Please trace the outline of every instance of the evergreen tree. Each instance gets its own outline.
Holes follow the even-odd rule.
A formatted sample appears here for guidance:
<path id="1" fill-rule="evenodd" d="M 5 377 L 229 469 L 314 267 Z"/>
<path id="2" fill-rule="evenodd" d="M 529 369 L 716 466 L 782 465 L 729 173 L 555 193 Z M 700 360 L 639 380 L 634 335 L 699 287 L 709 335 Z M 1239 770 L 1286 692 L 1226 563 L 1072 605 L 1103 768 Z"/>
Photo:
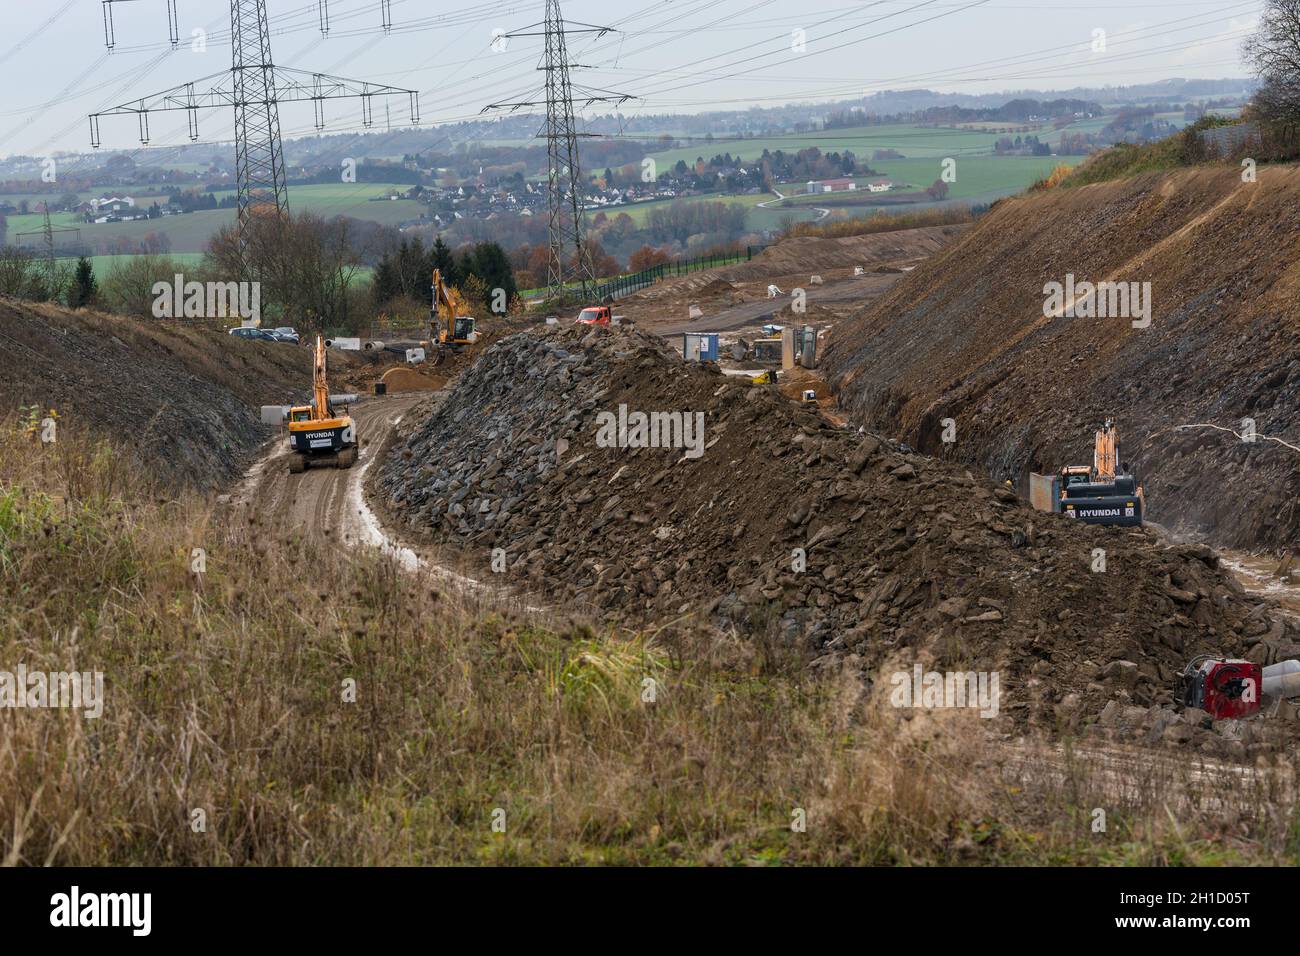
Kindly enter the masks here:
<path id="1" fill-rule="evenodd" d="M 68 292 L 69 306 L 75 308 L 92 305 L 97 297 L 97 284 L 91 262 L 85 257 L 80 257 L 77 263 L 72 284 Z"/>
<path id="2" fill-rule="evenodd" d="M 392 259 L 385 253 L 375 268 L 372 281 L 372 295 L 376 306 L 381 307 L 400 294 L 400 286 Z"/>
<path id="3" fill-rule="evenodd" d="M 453 285 L 457 285 L 461 279 L 454 255 L 439 235 L 435 240 L 430 252 L 431 262 L 431 267 L 441 270 L 444 282 Z"/>
<path id="4" fill-rule="evenodd" d="M 461 254 L 458 264 L 463 285 L 470 276 L 478 277 L 486 288 L 489 304 L 496 288 L 504 290 L 506 304 L 514 298 L 518 290 L 509 257 L 497 242 L 480 242 Z"/>

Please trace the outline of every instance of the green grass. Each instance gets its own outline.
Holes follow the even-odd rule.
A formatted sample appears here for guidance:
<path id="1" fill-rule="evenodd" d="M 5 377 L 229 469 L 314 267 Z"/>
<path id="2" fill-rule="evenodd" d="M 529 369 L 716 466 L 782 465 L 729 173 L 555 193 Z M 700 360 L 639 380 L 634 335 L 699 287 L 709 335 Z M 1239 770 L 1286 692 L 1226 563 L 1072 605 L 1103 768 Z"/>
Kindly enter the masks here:
<path id="1" fill-rule="evenodd" d="M 861 161 L 870 162 L 873 150 L 893 148 L 910 158 L 938 158 L 991 151 L 999 135 L 989 132 L 924 128 L 904 123 L 739 140 L 697 141 L 681 148 L 651 154 L 663 172 L 680 160 L 692 165 L 699 156 L 707 160 L 716 155 L 730 153 L 745 160 L 756 159 L 766 149 L 773 152 L 780 150 L 788 153 L 816 146 L 824 153 L 851 150 Z"/>
<path id="2" fill-rule="evenodd" d="M 9 241 L 14 241 L 15 237 L 20 233 L 38 232 L 43 229 L 44 215 L 39 213 L 24 215 L 12 215 L 7 217 L 7 225 Z M 61 213 L 51 213 L 50 217 L 52 226 L 57 227 L 84 227 L 85 223 L 75 214 Z M 39 237 L 28 236 L 23 239 L 23 244 L 29 244 L 36 241 Z M 56 240 L 61 237 L 56 236 Z"/>
<path id="3" fill-rule="evenodd" d="M 1058 165 L 1076 166 L 1084 157 L 956 156 L 956 181 L 951 184 L 947 199 L 990 200 L 1022 191 L 1047 175 Z M 896 208 L 894 203 L 877 201 L 901 193 L 922 191 L 931 185 L 942 173 L 941 161 L 934 159 L 880 160 L 872 165 L 896 184 L 896 189 L 884 194 L 870 194 L 860 183 L 858 192 L 814 195 L 803 193 L 789 194 L 786 185 L 780 187 L 796 206 L 832 206 L 850 204 L 863 207 Z M 789 184 L 790 189 L 802 184 Z"/>
<path id="4" fill-rule="evenodd" d="M 136 243 L 149 233 L 168 236 L 172 255 L 201 254 L 212 235 L 223 226 L 235 223 L 235 209 L 204 210 L 184 215 L 139 221 L 95 224 L 82 221 L 80 217 L 70 213 L 51 214 L 52 225 L 73 227 L 81 230 L 80 240 L 94 249 L 99 242 L 123 238 Z M 292 185 L 289 190 L 290 208 L 299 212 L 310 212 L 323 217 L 346 216 L 391 226 L 420 217 L 429 207 L 414 200 L 370 201 L 394 190 L 405 191 L 410 186 L 382 183 Z M 39 231 L 43 225 L 42 214 L 8 216 L 8 237 L 11 242 L 18 233 Z M 153 200 L 162 198 L 155 188 L 116 190 L 134 197 L 141 208 L 147 208 Z M 51 197 L 40 195 L 25 194 L 0 197 L 16 205 L 23 198 L 32 203 Z M 84 201 L 113 188 L 88 190 L 79 194 Z M 232 189 L 212 191 L 218 199 L 235 194 Z M 26 236 L 23 243 L 34 244 L 40 236 Z"/>
<path id="5" fill-rule="evenodd" d="M 102 278 L 112 272 L 114 268 L 138 257 L 129 255 L 104 255 L 89 257 L 96 277 Z M 187 266 L 196 266 L 202 263 L 203 253 L 174 253 L 167 257 Z"/>
<path id="6" fill-rule="evenodd" d="M 611 208 L 604 210 L 611 219 L 615 218 L 622 212 L 626 212 L 640 228 L 645 228 L 652 210 L 666 208 L 675 203 L 725 202 L 730 205 L 741 205 L 747 207 L 746 228 L 751 231 L 764 231 L 781 227 L 785 218 L 792 216 L 798 221 L 812 220 L 817 214 L 811 210 L 785 209 L 777 207 L 759 208 L 759 204 L 776 199 L 771 193 L 753 195 L 732 195 L 710 194 L 652 201 Z M 588 217 L 594 216 L 596 212 L 589 212 Z"/>

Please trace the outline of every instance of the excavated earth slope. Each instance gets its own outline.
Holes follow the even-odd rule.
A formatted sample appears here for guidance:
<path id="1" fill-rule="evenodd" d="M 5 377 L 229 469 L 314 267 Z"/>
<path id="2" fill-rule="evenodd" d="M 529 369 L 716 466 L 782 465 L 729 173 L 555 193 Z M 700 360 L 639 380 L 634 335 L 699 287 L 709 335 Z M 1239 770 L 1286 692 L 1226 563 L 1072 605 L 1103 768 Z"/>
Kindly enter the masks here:
<path id="1" fill-rule="evenodd" d="M 837 325 L 824 362 L 841 404 L 858 420 L 919 448 L 1025 484 L 1028 471 L 1053 472 L 1063 464 L 1090 463 L 1094 430 L 1108 415 L 1119 420 L 1123 454 L 1145 482 L 1150 517 L 1168 527 L 1236 547 L 1294 547 L 1300 540 L 1300 453 L 1261 437 L 1251 444 L 1206 424 L 1243 433 L 1243 419 L 1252 419 L 1257 434 L 1300 444 L 1300 221 L 1300 168 L 1260 168 L 1257 183 L 1243 183 L 1239 169 L 1199 169 L 1042 193 L 998 203 L 963 240 L 926 262 L 860 314 Z M 1068 273 L 1079 281 L 1151 282 L 1151 326 L 1137 329 L 1125 318 L 1044 318 L 1045 283 L 1066 281 Z M 943 419 L 954 419 L 956 442 L 943 444 Z"/>
<path id="2" fill-rule="evenodd" d="M 496 547 L 505 551 L 505 583 L 625 621 L 662 624 L 686 618 L 805 646 L 814 654 L 856 654 L 865 672 L 896 654 L 960 668 L 998 669 L 1012 719 L 1050 723 L 1061 705 L 1096 715 L 1115 698 L 1148 708 L 1168 701 L 1176 671 L 1193 653 L 1212 650 L 1269 660 L 1300 652 L 1300 631 L 1243 592 L 1207 547 L 1164 546 L 1148 532 L 1084 526 L 1038 512 L 989 480 L 866 433 L 837 427 L 770 387 L 723 375 L 713 366 L 684 363 L 658 339 L 630 329 L 559 329 L 514 336 L 494 344 L 384 461 L 376 486 L 405 531 L 452 545 L 486 571 Z M 625 411 L 703 413 L 703 454 L 693 458 L 681 449 L 602 447 L 600 413 L 617 413 Z M 1093 573 L 1098 547 L 1106 551 L 1106 572 Z"/>
<path id="3" fill-rule="evenodd" d="M 155 323 L 0 298 L 0 414 L 16 413 L 20 406 L 39 405 L 43 411 L 54 407 L 64 428 L 84 428 L 129 450 L 165 485 L 211 488 L 237 478 L 271 430 L 259 423 L 258 406 L 303 400 L 312 381 L 310 350 L 279 343 L 253 342 L 180 323 Z"/>

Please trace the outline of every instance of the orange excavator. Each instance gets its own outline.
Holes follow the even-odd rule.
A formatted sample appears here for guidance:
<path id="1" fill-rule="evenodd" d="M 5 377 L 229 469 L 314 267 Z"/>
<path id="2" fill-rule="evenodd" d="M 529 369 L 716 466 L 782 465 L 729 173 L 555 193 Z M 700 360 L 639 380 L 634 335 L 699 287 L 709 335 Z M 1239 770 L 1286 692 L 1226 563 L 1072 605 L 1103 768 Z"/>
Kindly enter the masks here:
<path id="1" fill-rule="evenodd" d="M 464 314 L 467 310 L 467 306 L 457 289 L 444 283 L 440 270 L 434 269 L 432 283 L 432 300 L 427 347 L 434 350 L 433 365 L 441 364 L 448 350 L 457 350 L 476 341 L 475 319 Z"/>
<path id="2" fill-rule="evenodd" d="M 1145 506 L 1143 488 L 1119 461 L 1119 439 L 1114 419 L 1107 418 L 1102 427 L 1095 435 L 1094 462 L 1092 466 L 1072 465 L 1063 467 L 1058 475 L 1054 510 L 1089 523 L 1116 525 L 1141 526 Z"/>
<path id="3" fill-rule="evenodd" d="M 345 408 L 341 414 L 337 413 L 331 401 L 327 380 L 326 349 L 323 337 L 318 336 L 316 341 L 313 380 L 313 401 L 311 405 L 298 406 L 290 408 L 288 423 L 290 449 L 289 468 L 290 473 L 302 473 L 312 464 L 331 464 L 339 468 L 349 468 L 357 461 L 358 445 L 355 424 Z"/>

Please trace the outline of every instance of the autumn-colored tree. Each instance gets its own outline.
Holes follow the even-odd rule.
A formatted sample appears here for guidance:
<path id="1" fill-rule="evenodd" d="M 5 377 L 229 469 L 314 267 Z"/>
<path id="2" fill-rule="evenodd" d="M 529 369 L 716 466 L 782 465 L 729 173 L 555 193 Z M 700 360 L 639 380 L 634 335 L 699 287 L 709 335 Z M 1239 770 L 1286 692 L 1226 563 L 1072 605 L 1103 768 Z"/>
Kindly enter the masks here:
<path id="1" fill-rule="evenodd" d="M 667 262 L 671 259 L 666 251 L 648 245 L 644 245 L 632 253 L 628 261 L 628 269 L 636 273 Z"/>

